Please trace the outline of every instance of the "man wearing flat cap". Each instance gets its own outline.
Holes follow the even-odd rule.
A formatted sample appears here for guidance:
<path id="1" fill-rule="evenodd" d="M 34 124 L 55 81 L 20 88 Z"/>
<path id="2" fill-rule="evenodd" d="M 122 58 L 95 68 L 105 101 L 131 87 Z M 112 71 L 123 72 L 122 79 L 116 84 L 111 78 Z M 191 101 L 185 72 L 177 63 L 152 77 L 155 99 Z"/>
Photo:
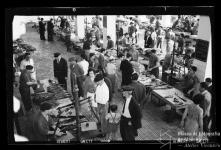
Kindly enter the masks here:
<path id="1" fill-rule="evenodd" d="M 32 85 L 36 85 L 37 83 L 37 82 L 32 80 L 30 75 L 32 71 L 33 67 L 34 66 L 28 65 L 27 65 L 25 69 L 21 72 L 20 81 L 19 90 L 21 95 L 21 99 L 24 105 L 26 111 L 29 112 L 32 107 L 31 97 L 30 88 Z"/>
<path id="2" fill-rule="evenodd" d="M 122 117 L 121 115 L 120 126 L 120 133 L 123 141 L 135 141 L 135 138 L 138 134 L 137 130 L 142 127 L 141 121 L 142 115 L 140 108 L 138 104 L 132 95 L 133 89 L 133 87 L 129 86 L 122 86 L 122 94 L 125 101 L 123 106 Z"/>
<path id="3" fill-rule="evenodd" d="M 79 90 L 78 92 L 78 96 L 80 97 L 84 97 L 83 84 L 84 75 L 84 71 L 82 67 L 77 63 L 77 59 L 76 57 L 72 57 L 68 60 L 70 63 L 70 73 L 71 87 L 72 93 L 74 89 L 74 86 L 77 84 Z"/>
<path id="4" fill-rule="evenodd" d="M 103 75 L 100 73 L 96 75 L 94 81 L 97 85 L 97 87 L 95 93 L 95 101 L 97 102 L 98 106 L 98 115 L 100 119 L 101 126 L 101 130 L 103 134 L 106 134 L 106 125 L 107 125 L 105 117 L 107 115 L 108 111 L 108 107 L 109 93 L 110 92 L 106 83 L 105 83 Z"/>
<path id="5" fill-rule="evenodd" d="M 67 74 L 68 70 L 67 61 L 63 58 L 62 58 L 60 53 L 54 53 L 54 58 L 55 58 L 53 62 L 54 73 L 54 77 L 57 79 L 58 83 L 62 85 L 66 91 L 67 87 Z"/>

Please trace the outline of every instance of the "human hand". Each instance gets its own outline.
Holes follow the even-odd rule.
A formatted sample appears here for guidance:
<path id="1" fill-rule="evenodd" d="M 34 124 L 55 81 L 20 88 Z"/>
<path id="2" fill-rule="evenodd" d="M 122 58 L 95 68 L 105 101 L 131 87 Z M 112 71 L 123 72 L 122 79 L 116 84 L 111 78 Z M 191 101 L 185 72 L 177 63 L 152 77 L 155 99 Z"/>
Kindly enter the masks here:
<path id="1" fill-rule="evenodd" d="M 131 121 L 129 121 L 128 124 L 130 127 L 132 125 Z"/>

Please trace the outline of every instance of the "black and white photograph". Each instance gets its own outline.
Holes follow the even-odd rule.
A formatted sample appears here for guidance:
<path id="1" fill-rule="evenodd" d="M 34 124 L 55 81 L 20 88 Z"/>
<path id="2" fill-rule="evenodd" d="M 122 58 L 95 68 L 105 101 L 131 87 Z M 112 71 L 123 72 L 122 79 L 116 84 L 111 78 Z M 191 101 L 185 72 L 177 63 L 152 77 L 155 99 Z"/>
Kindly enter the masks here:
<path id="1" fill-rule="evenodd" d="M 19 8 L 5 9 L 9 16 L 6 20 L 7 46 L 7 51 L 11 51 L 7 55 L 6 66 L 11 69 L 6 71 L 8 123 L 8 144 L 16 145 L 20 143 L 45 144 L 52 144 L 56 145 L 65 144 L 93 144 L 142 143 L 155 144 L 161 148 L 173 149 L 173 145 L 177 145 L 181 148 L 201 147 L 220 148 L 218 141 L 221 133 L 217 127 L 217 109 L 214 70 L 214 24 L 213 7 L 170 7 L 162 6 L 154 7 L 144 6 L 138 8 L 134 7 L 129 12 L 123 7 L 104 8 L 100 7 L 92 8 L 71 7 Z"/>

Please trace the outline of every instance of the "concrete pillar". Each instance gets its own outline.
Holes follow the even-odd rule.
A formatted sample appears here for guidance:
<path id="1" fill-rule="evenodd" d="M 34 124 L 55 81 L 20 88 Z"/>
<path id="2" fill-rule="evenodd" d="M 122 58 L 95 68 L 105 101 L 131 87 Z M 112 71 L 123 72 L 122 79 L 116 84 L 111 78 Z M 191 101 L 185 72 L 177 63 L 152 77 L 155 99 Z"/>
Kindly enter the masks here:
<path id="1" fill-rule="evenodd" d="M 26 33 L 26 26 L 25 26 L 27 19 L 26 20 L 25 16 L 14 16 L 13 23 L 13 31 L 12 29 L 13 35 L 13 40 L 17 40 L 15 39 L 20 38 L 21 35 Z"/>
<path id="2" fill-rule="evenodd" d="M 197 66 L 198 70 L 197 72 L 197 76 L 198 76 L 201 82 L 202 82 L 208 77 L 212 78 L 212 58 L 211 35 L 211 25 L 210 20 L 208 16 L 200 16 L 199 26 L 198 30 L 198 34 L 197 38 L 200 39 L 205 40 L 209 42 L 209 45 L 207 57 L 207 62 L 199 61 L 201 60 L 194 59 L 193 64 L 193 65 Z"/>
<path id="3" fill-rule="evenodd" d="M 116 16 L 114 15 L 110 15 L 108 16 L 107 17 L 107 37 L 109 35 L 114 42 L 114 46 L 116 42 Z"/>
<path id="4" fill-rule="evenodd" d="M 83 39 L 85 35 L 84 22 L 84 18 L 86 17 L 82 16 L 77 16 L 77 27 L 76 25 L 77 29 L 77 34 L 80 39 Z"/>
<path id="5" fill-rule="evenodd" d="M 103 48 L 106 48 L 107 46 L 107 16 L 103 16 Z"/>

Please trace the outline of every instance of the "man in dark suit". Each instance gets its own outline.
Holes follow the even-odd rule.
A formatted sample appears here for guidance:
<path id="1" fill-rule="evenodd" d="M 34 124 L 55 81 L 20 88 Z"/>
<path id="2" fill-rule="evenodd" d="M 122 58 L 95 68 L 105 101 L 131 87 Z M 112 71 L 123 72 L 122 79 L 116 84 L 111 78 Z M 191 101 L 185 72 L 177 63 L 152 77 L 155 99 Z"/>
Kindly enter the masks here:
<path id="1" fill-rule="evenodd" d="M 136 101 L 133 97 L 132 95 L 133 89 L 131 86 L 123 86 L 122 89 L 122 93 L 125 100 L 125 102 L 123 108 L 120 124 L 120 133 L 123 141 L 135 141 L 135 137 L 139 135 L 138 134 L 137 130 L 142 127 L 141 121 L 142 115 L 140 108 Z"/>
<path id="2" fill-rule="evenodd" d="M 134 88 L 134 92 L 133 95 L 135 99 L 135 101 L 136 99 L 141 109 L 143 108 L 146 98 L 146 89 L 145 85 L 144 85 L 137 81 L 138 79 L 138 75 L 137 73 L 133 73 L 131 79 L 132 77 L 132 83 L 129 85 L 132 86 Z"/>
<path id="3" fill-rule="evenodd" d="M 53 31 L 54 25 L 52 21 L 54 19 L 50 19 L 50 20 L 47 25 L 48 39 L 48 41 L 53 41 L 53 37 L 54 29 Z"/>
<path id="4" fill-rule="evenodd" d="M 41 40 L 45 40 L 45 25 L 47 24 L 42 21 L 44 20 L 42 17 L 40 22 L 39 20 L 39 26 L 40 38 Z"/>
<path id="5" fill-rule="evenodd" d="M 54 76 L 58 81 L 59 84 L 63 84 L 62 85 L 66 91 L 67 87 L 67 74 L 68 70 L 67 61 L 63 58 L 62 58 L 60 53 L 55 53 L 54 56 L 55 58 L 53 62 L 54 72 Z"/>
<path id="6" fill-rule="evenodd" d="M 121 62 L 120 69 L 122 72 L 122 85 L 121 83 L 122 87 L 124 85 L 129 85 L 131 82 L 131 77 L 134 70 L 133 71 L 133 67 L 131 63 L 130 62 L 131 58 L 132 60 L 132 55 L 129 53 L 126 54 L 126 59 Z"/>
<path id="7" fill-rule="evenodd" d="M 114 48 L 114 44 L 113 39 L 112 41 L 110 36 L 107 36 L 108 43 L 107 44 L 107 49 L 109 49 Z"/>

